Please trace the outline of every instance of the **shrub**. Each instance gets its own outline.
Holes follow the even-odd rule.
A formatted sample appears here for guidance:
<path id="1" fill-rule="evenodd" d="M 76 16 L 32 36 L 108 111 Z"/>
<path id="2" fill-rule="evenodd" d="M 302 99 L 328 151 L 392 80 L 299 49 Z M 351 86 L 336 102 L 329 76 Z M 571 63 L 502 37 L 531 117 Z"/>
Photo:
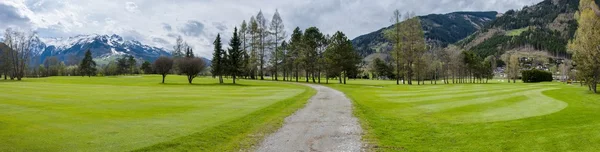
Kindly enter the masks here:
<path id="1" fill-rule="evenodd" d="M 553 78 L 552 77 L 552 73 L 546 71 L 534 69 L 535 70 L 528 70 L 522 71 L 522 78 L 523 82 L 527 83 L 546 82 L 552 82 Z"/>

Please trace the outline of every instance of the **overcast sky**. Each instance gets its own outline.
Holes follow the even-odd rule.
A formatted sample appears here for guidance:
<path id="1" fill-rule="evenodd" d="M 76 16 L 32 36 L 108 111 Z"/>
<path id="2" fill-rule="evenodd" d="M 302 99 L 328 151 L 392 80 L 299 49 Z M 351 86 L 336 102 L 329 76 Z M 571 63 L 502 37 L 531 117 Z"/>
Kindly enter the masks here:
<path id="1" fill-rule="evenodd" d="M 377 30 L 390 24 L 390 15 L 395 8 L 403 12 L 411 11 L 419 15 L 446 13 L 458 11 L 495 11 L 504 12 L 510 9 L 519 9 L 526 5 L 532 5 L 542 0 L 0 0 L 0 28 L 17 27 L 35 30 L 43 37 L 65 37 L 83 34 L 117 34 L 122 36 L 126 39 L 135 39 L 149 45 L 170 48 L 175 36 L 180 35 L 195 48 L 195 52 L 209 58 L 212 47 L 212 42 L 217 33 L 222 33 L 228 40 L 233 28 L 262 10 L 268 20 L 271 20 L 273 14 L 277 8 L 282 17 L 288 33 L 297 26 L 304 28 L 315 26 L 325 33 L 333 33 L 339 30 L 347 34 L 351 38 Z"/>

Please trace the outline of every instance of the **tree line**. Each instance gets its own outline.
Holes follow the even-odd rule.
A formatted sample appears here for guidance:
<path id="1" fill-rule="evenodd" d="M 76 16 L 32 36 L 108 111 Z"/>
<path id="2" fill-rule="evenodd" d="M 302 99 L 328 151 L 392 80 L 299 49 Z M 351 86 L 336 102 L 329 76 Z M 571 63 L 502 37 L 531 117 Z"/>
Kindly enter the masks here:
<path id="1" fill-rule="evenodd" d="M 4 42 L 0 44 L 0 77 L 4 76 L 4 79 L 21 80 L 26 76 L 33 77 L 62 76 L 86 76 L 90 77 L 99 75 L 103 76 L 116 75 L 139 74 L 161 74 L 164 76 L 169 73 L 173 73 L 186 75 L 188 79 L 188 83 L 192 83 L 193 79 L 207 67 L 205 62 L 201 59 L 194 56 L 192 48 L 188 45 L 179 37 L 172 57 L 161 57 L 153 63 L 146 61 L 139 63 L 139 59 L 135 59 L 135 57 L 130 55 L 121 56 L 105 65 L 98 65 L 93 59 L 91 50 L 87 49 L 83 58 L 78 65 L 67 65 L 58 58 L 53 56 L 46 58 L 43 63 L 38 66 L 30 66 L 32 53 L 34 40 L 37 36 L 35 32 L 26 32 L 9 28 L 5 31 L 4 38 Z M 165 60 L 169 60 L 173 65 L 163 64 Z"/>
<path id="2" fill-rule="evenodd" d="M 356 78 L 360 72 L 359 64 L 362 60 L 352 46 L 351 41 L 346 37 L 344 33 L 338 31 L 333 36 L 325 35 L 316 27 L 312 27 L 308 28 L 303 31 L 297 26 L 287 41 L 286 39 L 287 35 L 284 29 L 285 27 L 278 11 L 276 10 L 270 23 L 265 18 L 261 10 L 256 16 L 252 16 L 249 22 L 243 21 L 239 31 L 235 28 L 229 49 L 225 50 L 223 48 L 220 35 L 215 38 L 211 71 L 213 77 L 218 78 L 219 83 L 223 83 L 223 77 L 231 77 L 235 81 L 237 78 L 265 80 L 265 76 L 270 76 L 272 80 L 279 81 L 294 81 L 299 82 L 301 78 L 304 82 L 322 83 L 323 78 L 326 84 L 331 79 L 338 79 L 340 83 L 346 83 L 347 78 Z"/>
<path id="3" fill-rule="evenodd" d="M 417 85 L 426 84 L 426 80 L 435 85 L 440 79 L 444 84 L 455 83 L 485 83 L 493 77 L 493 71 L 496 66 L 496 58 L 492 56 L 484 58 L 479 57 L 472 51 L 461 50 L 454 46 L 443 48 L 441 44 L 437 44 L 427 45 L 424 33 L 419 18 L 411 13 L 406 13 L 403 18 L 399 10 L 395 10 L 392 19 L 394 23 L 394 27 L 384 31 L 384 35 L 392 44 L 393 48 L 389 55 L 379 58 L 373 60 L 370 68 L 374 78 L 387 78 L 395 80 L 397 85 L 402 84 L 413 85 L 413 81 L 417 80 Z"/>

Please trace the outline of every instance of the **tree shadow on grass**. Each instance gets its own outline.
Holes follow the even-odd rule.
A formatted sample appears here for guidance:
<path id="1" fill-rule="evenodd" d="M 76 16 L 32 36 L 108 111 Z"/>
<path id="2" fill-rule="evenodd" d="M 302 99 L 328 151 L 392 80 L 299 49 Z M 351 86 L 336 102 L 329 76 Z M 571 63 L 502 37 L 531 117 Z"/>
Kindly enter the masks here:
<path id="1" fill-rule="evenodd" d="M 238 84 L 226 83 L 222 84 L 216 83 L 191 83 L 193 84 L 185 83 L 159 83 L 159 85 L 174 86 L 261 86 L 259 85 L 254 85 Z"/>

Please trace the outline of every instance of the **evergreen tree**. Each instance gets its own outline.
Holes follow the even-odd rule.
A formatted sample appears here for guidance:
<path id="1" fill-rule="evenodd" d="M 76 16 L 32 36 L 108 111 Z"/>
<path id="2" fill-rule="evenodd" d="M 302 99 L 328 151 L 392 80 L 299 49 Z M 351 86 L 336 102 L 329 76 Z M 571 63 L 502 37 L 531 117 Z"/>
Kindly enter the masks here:
<path id="1" fill-rule="evenodd" d="M 90 50 L 88 49 L 85 54 L 85 56 L 81 62 L 79 67 L 81 72 L 82 76 L 86 76 L 90 77 L 96 73 L 96 65 L 95 61 L 93 61 L 92 55 Z"/>
<path id="2" fill-rule="evenodd" d="M 117 73 L 120 74 L 128 74 L 130 70 L 128 69 L 130 68 L 128 60 L 128 56 L 124 56 L 118 59 L 117 60 Z"/>
<path id="3" fill-rule="evenodd" d="M 153 72 L 151 63 L 148 61 L 144 61 L 144 63 L 142 63 L 140 70 L 141 70 L 145 73 L 143 74 L 152 74 Z"/>
<path id="4" fill-rule="evenodd" d="M 346 78 L 351 75 L 357 74 L 358 69 L 358 65 L 361 61 L 360 57 L 357 52 L 353 48 L 352 43 L 342 32 L 338 31 L 333 35 L 331 41 L 330 39 L 330 44 L 324 54 L 328 67 L 328 71 L 334 75 L 339 77 L 339 82 L 345 84 L 346 84 Z"/>
<path id="5" fill-rule="evenodd" d="M 127 62 L 129 64 L 127 64 L 129 68 L 129 73 L 132 74 L 136 74 L 137 72 L 137 63 L 135 59 L 132 55 L 129 55 Z"/>
<path id="6" fill-rule="evenodd" d="M 301 55 L 302 55 L 303 43 L 302 39 L 303 35 L 303 31 L 298 27 L 296 27 L 291 36 L 291 37 L 288 48 L 290 52 L 289 53 L 289 60 L 288 62 L 293 65 L 293 75 L 295 78 L 296 82 L 300 81 L 299 80 L 299 76 L 300 66 L 302 64 Z"/>
<path id="7" fill-rule="evenodd" d="M 188 47 L 186 50 L 185 57 L 190 58 L 194 58 L 195 56 L 191 48 Z"/>
<path id="8" fill-rule="evenodd" d="M 307 28 L 302 38 L 304 49 L 302 49 L 303 53 L 302 52 L 301 60 L 304 62 L 303 65 L 306 72 L 306 82 L 309 82 L 309 79 L 312 75 L 312 79 L 313 83 L 317 83 L 316 82 L 315 78 L 317 69 L 315 64 L 318 60 L 318 49 L 320 42 L 324 37 L 322 33 L 320 32 L 318 28 L 314 27 Z"/>
<path id="9" fill-rule="evenodd" d="M 228 50 L 229 71 L 233 79 L 233 84 L 237 83 L 236 82 L 236 76 L 240 75 L 243 63 L 243 57 L 244 51 L 240 48 L 241 46 L 241 42 L 239 36 L 238 37 L 237 26 L 234 30 L 233 37 L 230 42 L 230 47 Z"/>
<path id="10" fill-rule="evenodd" d="M 224 54 L 224 50 L 222 49 L 222 45 L 220 35 L 219 33 L 213 43 L 214 45 L 214 49 L 212 62 L 211 66 L 212 70 L 211 72 L 214 78 L 215 77 L 219 76 L 219 83 L 223 84 L 223 79 L 222 77 L 224 69 L 224 60 L 223 56 Z"/>

